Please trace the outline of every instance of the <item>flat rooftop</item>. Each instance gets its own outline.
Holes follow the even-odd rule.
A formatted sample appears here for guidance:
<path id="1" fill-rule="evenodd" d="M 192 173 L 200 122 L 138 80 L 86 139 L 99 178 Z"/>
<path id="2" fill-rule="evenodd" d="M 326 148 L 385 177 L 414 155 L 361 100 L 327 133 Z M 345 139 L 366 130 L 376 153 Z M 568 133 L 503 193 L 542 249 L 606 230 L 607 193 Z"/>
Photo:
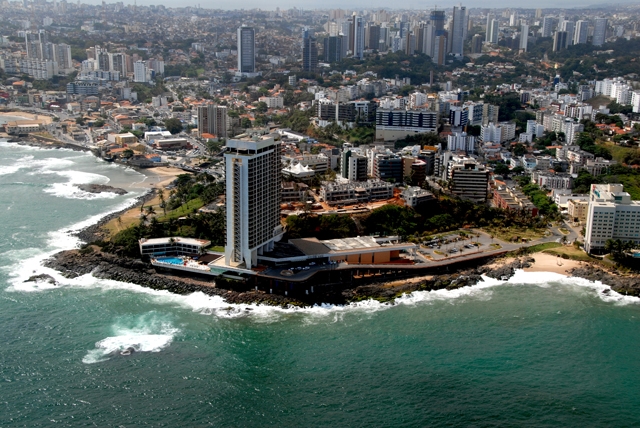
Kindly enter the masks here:
<path id="1" fill-rule="evenodd" d="M 192 238 L 178 237 L 163 237 L 161 238 L 141 239 L 140 242 L 141 245 L 164 245 L 169 244 L 172 238 L 176 244 L 181 243 L 185 244 L 202 246 L 206 246 L 210 245 L 210 241 Z"/>

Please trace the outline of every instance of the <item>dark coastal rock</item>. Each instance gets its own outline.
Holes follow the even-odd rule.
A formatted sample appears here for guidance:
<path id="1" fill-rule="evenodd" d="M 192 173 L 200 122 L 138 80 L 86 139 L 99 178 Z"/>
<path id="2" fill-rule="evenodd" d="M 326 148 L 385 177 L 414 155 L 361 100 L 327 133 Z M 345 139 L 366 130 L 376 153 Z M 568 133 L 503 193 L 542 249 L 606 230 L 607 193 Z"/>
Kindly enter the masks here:
<path id="1" fill-rule="evenodd" d="M 34 275 L 30 277 L 26 280 L 23 282 L 30 282 L 41 283 L 43 282 L 48 283 L 53 285 L 57 285 L 57 281 L 51 276 L 47 274 L 37 274 L 39 275 Z"/>
<path id="2" fill-rule="evenodd" d="M 483 274 L 489 277 L 496 279 L 510 278 L 514 275 L 516 270 L 530 267 L 535 261 L 535 259 L 530 257 L 526 257 L 522 258 L 518 258 L 509 264 L 501 265 L 495 268 L 491 268 L 487 266 L 478 267 L 477 272 L 479 274 Z"/>
<path id="3" fill-rule="evenodd" d="M 81 190 L 86 192 L 95 194 L 104 193 L 114 193 L 120 195 L 124 195 L 128 193 L 126 190 L 106 185 L 96 184 L 80 184 L 76 186 Z"/>
<path id="4" fill-rule="evenodd" d="M 592 281 L 599 281 L 609 286 L 615 291 L 621 294 L 626 295 L 636 296 L 640 297 L 640 277 L 631 275 L 625 276 L 617 274 L 613 274 L 605 271 L 598 267 L 590 265 L 586 265 L 569 270 L 571 276 L 583 278 Z"/>
<path id="5" fill-rule="evenodd" d="M 285 307 L 294 306 L 306 306 L 304 302 L 296 299 L 274 294 L 269 294 L 259 291 L 245 291 L 241 292 L 219 288 L 212 280 L 179 277 L 157 272 L 151 264 L 138 260 L 98 251 L 87 252 L 76 250 L 71 250 L 58 253 L 45 261 L 44 265 L 60 271 L 64 277 L 73 278 L 90 273 L 97 278 L 113 280 L 135 284 L 157 290 L 165 290 L 178 294 L 190 294 L 196 292 L 201 292 L 207 295 L 223 297 L 228 303 L 239 304 L 262 304 Z"/>

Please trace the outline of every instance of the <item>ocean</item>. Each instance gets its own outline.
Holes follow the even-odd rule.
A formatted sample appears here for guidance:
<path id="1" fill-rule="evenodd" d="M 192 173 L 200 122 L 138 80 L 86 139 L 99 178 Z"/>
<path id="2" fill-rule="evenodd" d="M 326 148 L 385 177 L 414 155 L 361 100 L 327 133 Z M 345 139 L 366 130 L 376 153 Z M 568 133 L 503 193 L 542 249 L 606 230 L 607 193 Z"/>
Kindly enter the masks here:
<path id="1" fill-rule="evenodd" d="M 68 280 L 41 265 L 41 261 L 55 252 L 80 245 L 71 233 L 133 203 L 151 179 L 136 171 L 106 163 L 89 154 L 67 150 L 45 150 L 0 141 L 0 355 L 1 387 L 0 420 L 1 427 L 100 426 L 235 426 L 239 427 L 270 426 L 640 426 L 640 300 L 601 292 L 608 286 L 550 273 L 518 273 L 508 282 L 487 279 L 478 285 L 452 291 L 416 292 L 391 305 L 368 301 L 346 306 L 321 306 L 298 310 L 225 303 L 222 299 L 197 293 L 182 296 L 88 276 Z M 92 182 L 129 189 L 128 195 L 90 194 L 80 191 L 74 184 Z M 60 285 L 24 283 L 30 275 L 50 273 Z M 119 355 L 128 346 L 137 350 L 131 356 Z"/>

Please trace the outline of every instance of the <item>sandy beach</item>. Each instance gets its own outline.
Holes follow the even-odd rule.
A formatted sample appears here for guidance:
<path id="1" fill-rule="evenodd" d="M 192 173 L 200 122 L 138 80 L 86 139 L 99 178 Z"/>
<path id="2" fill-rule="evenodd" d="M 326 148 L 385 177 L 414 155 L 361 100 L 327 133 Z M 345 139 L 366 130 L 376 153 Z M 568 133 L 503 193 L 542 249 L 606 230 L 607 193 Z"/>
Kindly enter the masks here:
<path id="1" fill-rule="evenodd" d="M 103 227 L 111 233 L 116 233 L 139 221 L 141 213 L 141 205 L 145 207 L 152 206 L 156 213 L 162 213 L 163 209 L 160 206 L 160 192 L 162 192 L 166 201 L 170 197 L 165 187 L 173 181 L 178 175 L 185 174 L 183 170 L 173 167 L 156 167 L 142 170 L 141 172 L 148 177 L 145 181 L 141 182 L 141 187 L 157 189 L 154 197 L 142 203 L 137 204 L 125 212 L 122 213 L 117 217 L 107 222 Z"/>
<path id="2" fill-rule="evenodd" d="M 36 120 L 44 124 L 48 124 L 52 122 L 52 117 L 41 114 L 35 114 L 19 111 L 14 111 L 12 112 L 0 112 L 0 117 L 19 118 L 32 121 Z"/>
<path id="3" fill-rule="evenodd" d="M 568 276 L 568 271 L 574 268 L 580 267 L 584 264 L 578 260 L 564 259 L 555 255 L 539 252 L 530 255 L 535 261 L 531 267 L 522 269 L 526 272 L 550 272 L 557 273 Z M 509 264 L 515 260 L 514 256 L 506 258 L 500 259 L 488 265 L 489 268 L 494 269 L 503 265 Z"/>

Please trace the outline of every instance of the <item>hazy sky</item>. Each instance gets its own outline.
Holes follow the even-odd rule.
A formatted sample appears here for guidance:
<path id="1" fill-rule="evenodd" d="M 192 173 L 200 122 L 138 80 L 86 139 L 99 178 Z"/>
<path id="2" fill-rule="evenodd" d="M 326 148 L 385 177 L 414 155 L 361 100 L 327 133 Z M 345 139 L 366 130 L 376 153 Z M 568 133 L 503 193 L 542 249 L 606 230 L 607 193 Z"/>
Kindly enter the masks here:
<path id="1" fill-rule="evenodd" d="M 334 0 L 240 0 L 231 2 L 227 1 L 171 0 L 137 0 L 137 4 L 143 5 L 162 4 L 168 7 L 200 6 L 209 9 L 248 9 L 259 8 L 267 10 L 275 10 L 278 6 L 282 9 L 287 9 L 295 7 L 305 9 L 327 9 L 332 8 L 355 9 L 368 9 L 387 8 L 395 4 L 381 0 L 352 0 L 348 1 Z M 603 4 L 605 0 L 566 0 L 561 3 L 551 0 L 539 0 L 535 2 L 520 0 L 505 1 L 497 0 L 468 0 L 461 3 L 470 8 L 503 8 L 507 7 L 524 8 L 555 8 L 560 6 L 564 8 L 579 8 L 598 3 Z M 441 8 L 449 9 L 460 2 L 436 2 L 428 3 L 416 0 L 407 0 L 397 4 L 397 7 L 409 9 L 421 9 L 426 10 L 431 9 L 436 5 Z M 80 0 L 87 3 L 99 4 L 102 0 Z M 125 0 L 124 4 L 133 4 L 133 0 Z M 627 3 L 627 1 L 616 1 L 616 3 Z M 108 0 L 107 3 L 114 3 L 114 0 Z"/>

